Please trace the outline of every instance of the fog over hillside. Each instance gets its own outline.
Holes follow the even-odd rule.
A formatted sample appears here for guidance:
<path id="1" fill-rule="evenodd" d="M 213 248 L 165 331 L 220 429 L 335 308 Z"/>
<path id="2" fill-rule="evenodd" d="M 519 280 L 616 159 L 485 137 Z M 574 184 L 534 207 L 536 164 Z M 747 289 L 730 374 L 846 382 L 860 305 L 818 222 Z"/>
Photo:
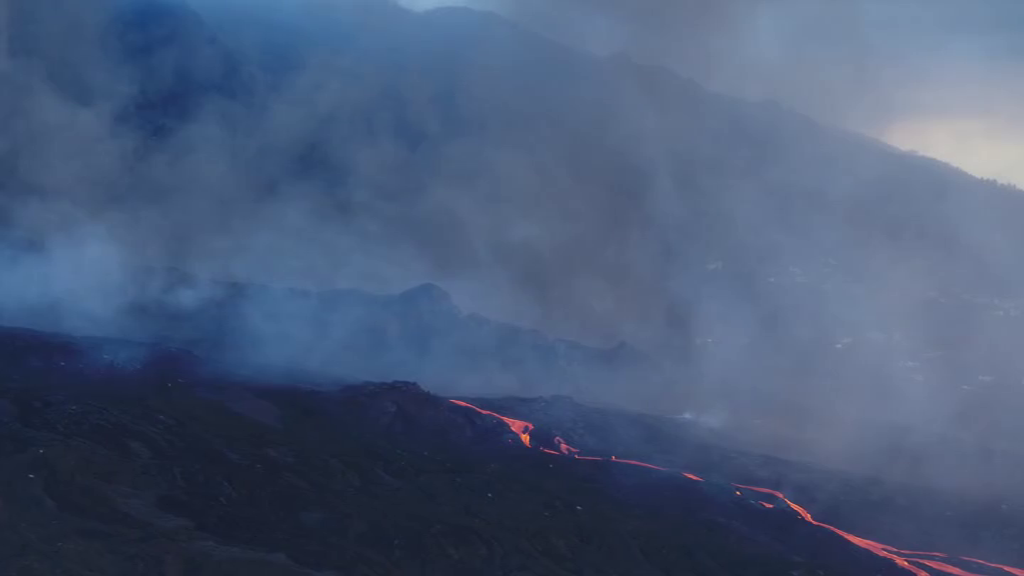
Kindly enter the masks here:
<path id="1" fill-rule="evenodd" d="M 197 276 L 312 291 L 348 288 L 391 294 L 431 281 L 450 293 L 459 309 L 602 348 L 626 341 L 660 367 L 572 388 L 583 399 L 678 414 L 722 427 L 764 449 L 851 467 L 964 487 L 997 478 L 1003 488 L 1020 485 L 1024 364 L 1016 348 L 1024 334 L 1020 245 L 1024 200 L 1018 190 L 978 179 L 951 165 L 909 153 L 775 104 L 723 95 L 675 72 L 622 55 L 597 55 L 567 46 L 499 15 L 457 7 L 415 13 L 382 0 L 259 2 L 224 0 L 7 0 L 10 58 L 0 83 L 1 301 L 6 322 L 83 332 L 132 335 L 146 304 L 193 312 L 222 297 L 219 291 L 152 292 L 148 269 L 174 266 Z M 310 320 L 310 325 L 234 324 L 227 340 L 244 343 L 233 357 L 261 356 L 278 336 L 289 350 L 305 350 L 348 328 Z M 564 393 L 555 372 L 540 372 L 520 393 Z M 259 299 L 259 318 L 282 316 L 294 300 Z M 329 365 L 329 377 L 346 374 L 342 363 Z M 286 356 L 306 370 L 308 356 Z"/>
<path id="2" fill-rule="evenodd" d="M 958 0 L 720 0 L 714 3 L 701 0 L 558 0 L 401 0 L 404 5 L 420 9 L 453 4 L 496 11 L 561 41 L 600 53 L 626 52 L 645 62 L 665 65 L 716 90 L 749 98 L 778 100 L 816 118 L 957 164 L 976 175 L 1024 185 L 1019 159 L 1024 148 L 1024 121 L 1019 104 L 1024 95 L 1022 75 L 1024 5 L 1012 0 L 965 2 Z"/>

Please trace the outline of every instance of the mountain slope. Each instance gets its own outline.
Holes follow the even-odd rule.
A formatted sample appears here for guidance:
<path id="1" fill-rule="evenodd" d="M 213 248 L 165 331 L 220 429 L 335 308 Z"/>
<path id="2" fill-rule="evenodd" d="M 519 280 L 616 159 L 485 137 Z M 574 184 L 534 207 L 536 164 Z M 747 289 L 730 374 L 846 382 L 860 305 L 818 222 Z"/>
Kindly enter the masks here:
<path id="1" fill-rule="evenodd" d="M 428 279 L 445 286 L 466 309 L 590 342 L 627 341 L 674 366 L 672 387 L 640 377 L 619 380 L 591 393 L 604 400 L 640 403 L 652 409 L 724 414 L 737 427 L 769 422 L 749 435 L 820 458 L 846 459 L 852 444 L 860 467 L 885 468 L 891 463 L 870 461 L 891 439 L 868 438 L 863 430 L 910 429 L 923 436 L 954 433 L 965 446 L 996 446 L 1000 460 L 1017 449 L 1004 440 L 1021 435 L 1023 361 L 1014 346 L 1024 335 L 1018 300 L 1024 286 L 1016 254 L 1024 202 L 1017 192 L 976 179 L 954 168 L 815 123 L 772 104 L 745 102 L 714 94 L 665 70 L 575 52 L 494 16 L 459 8 L 415 14 L 381 2 L 349 2 L 336 11 L 296 8 L 278 12 L 257 4 L 216 12 L 198 7 L 165 10 L 132 25 L 168 41 L 155 60 L 138 60 L 154 77 L 120 74 L 116 57 L 100 50 L 119 14 L 151 4 L 94 2 L 76 12 L 100 23 L 55 44 L 21 37 L 14 74 L 29 86 L 47 71 L 39 91 L 20 85 L 2 104 L 12 126 L 3 148 L 3 216 L 16 253 L 1 291 L 6 309 L 82 309 L 115 327 L 135 263 L 178 265 L 201 273 L 302 286 L 356 285 L 394 293 Z M 73 25 L 18 28 L 18 14 L 65 19 L 59 0 L 18 1 L 14 29 L 76 31 Z M 140 110 L 139 130 L 117 130 L 120 110 Z M 916 466 L 926 478 L 949 466 L 939 458 Z M 957 470 L 989 466 L 984 450 L 977 457 Z M 552 379 L 549 391 L 565 391 L 565 385 Z M 132 107 L 140 99 L 167 105 Z"/>
<path id="2" fill-rule="evenodd" d="M 903 569 L 860 549 L 831 532 L 811 526 L 789 511 L 767 509 L 755 501 L 736 497 L 728 484 L 705 483 L 644 468 L 555 457 L 515 445 L 501 422 L 430 395 L 410 384 L 358 386 L 324 392 L 208 379 L 194 357 L 182 352 L 108 340 L 78 339 L 20 331 L 4 331 L 0 343 L 6 378 L 0 392 L 0 451 L 3 500 L 0 557 L 11 574 L 153 573 L 174 576 L 185 574 L 781 574 L 904 574 Z M 137 362 L 114 361 L 113 351 L 131 352 Z"/>
<path id="3" fill-rule="evenodd" d="M 558 393 L 601 401 L 603 392 L 630 377 L 652 382 L 659 379 L 656 361 L 625 344 L 607 348 L 590 347 L 568 340 L 552 338 L 540 332 L 461 311 L 448 293 L 434 284 L 424 284 L 396 294 L 377 294 L 356 290 L 315 291 L 207 280 L 172 269 L 150 269 L 132 276 L 137 282 L 119 286 L 123 301 L 116 312 L 117 322 L 103 327 L 99 334 L 185 348 L 221 366 L 231 374 L 243 373 L 254 379 L 301 378 L 328 382 L 400 379 L 422 382 L 431 391 L 450 394 L 527 395 Z M 0 317 L 4 324 L 95 335 L 97 327 L 88 320 L 27 307 L 8 311 Z M 651 397 L 640 393 L 633 405 L 640 406 Z"/>

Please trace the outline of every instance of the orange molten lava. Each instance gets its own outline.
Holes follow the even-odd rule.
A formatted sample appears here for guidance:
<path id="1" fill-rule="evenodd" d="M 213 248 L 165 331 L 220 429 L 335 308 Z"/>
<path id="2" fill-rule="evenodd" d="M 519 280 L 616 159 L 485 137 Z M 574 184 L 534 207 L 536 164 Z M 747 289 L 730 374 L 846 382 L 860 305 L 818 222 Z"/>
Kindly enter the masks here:
<path id="1" fill-rule="evenodd" d="M 1015 576 L 1024 576 L 1024 570 L 999 564 L 995 564 L 972 558 L 965 557 L 964 559 L 968 561 L 1003 570 Z"/>
<path id="2" fill-rule="evenodd" d="M 931 552 L 919 552 L 899 550 L 893 547 L 856 536 L 829 525 L 815 520 L 807 510 L 788 499 L 783 493 L 765 488 L 735 484 L 736 495 L 743 496 L 743 489 L 773 496 L 785 504 L 805 521 L 814 525 L 831 531 L 857 546 L 889 560 L 917 576 L 931 576 L 927 571 L 911 563 L 923 565 L 952 576 L 983 576 L 978 574 L 966 571 L 941 561 L 909 557 L 913 556 L 929 556 L 943 558 L 949 558 L 946 554 Z M 555 455 L 565 455 L 581 460 L 611 461 L 665 471 L 665 468 L 638 461 L 619 459 L 613 456 L 609 459 L 597 457 L 579 456 L 579 449 L 569 446 L 560 436 L 554 439 L 558 451 L 539 446 L 542 452 Z M 505 417 L 458 400 L 449 400 L 453 403 L 502 420 L 517 434 L 526 447 L 531 447 L 530 434 L 535 427 L 532 423 Z M 1014 576 L 1024 576 L 1024 570 L 970 558 L 960 559 L 1002 570 Z M 680 473 L 688 479 L 704 482 L 704 478 L 685 472 Z M 777 506 L 767 502 L 757 502 L 765 508 L 770 509 Z"/>
<path id="3" fill-rule="evenodd" d="M 534 428 L 534 424 L 527 422 L 513 419 L 502 416 L 493 412 L 481 409 L 468 403 L 455 400 L 449 400 L 453 403 L 499 419 L 505 422 L 511 430 L 517 434 L 522 442 L 527 447 L 531 447 L 530 434 Z"/>
<path id="4" fill-rule="evenodd" d="M 889 546 L 855 536 L 832 526 L 817 521 L 807 510 L 791 501 L 781 492 L 763 488 L 735 484 L 739 488 L 772 495 L 784 502 L 803 519 L 812 524 L 834 532 L 855 545 L 865 549 L 879 556 L 889 559 L 918 576 L 929 576 L 928 572 L 911 564 L 911 561 L 923 564 L 955 576 L 981 576 L 937 561 L 908 558 L 904 558 L 898 555 L 901 551 Z"/>
<path id="5" fill-rule="evenodd" d="M 637 461 L 621 459 L 613 459 L 615 462 L 628 464 L 659 470 L 664 471 L 668 469 L 661 467 Z"/>
<path id="6" fill-rule="evenodd" d="M 565 455 L 573 455 L 579 453 L 579 450 L 569 445 L 560 437 L 555 437 L 554 441 L 558 447 L 561 453 Z"/>

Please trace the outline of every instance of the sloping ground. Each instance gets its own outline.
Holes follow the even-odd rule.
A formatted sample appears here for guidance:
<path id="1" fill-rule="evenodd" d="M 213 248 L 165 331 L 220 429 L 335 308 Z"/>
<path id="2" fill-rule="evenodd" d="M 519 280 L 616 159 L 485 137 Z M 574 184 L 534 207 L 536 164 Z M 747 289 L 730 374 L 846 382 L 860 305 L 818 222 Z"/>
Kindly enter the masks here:
<path id="1" fill-rule="evenodd" d="M 783 508 L 769 509 L 757 502 L 770 496 L 751 491 L 739 496 L 733 486 L 614 462 L 576 460 L 525 448 L 500 420 L 431 395 L 410 384 L 366 385 L 327 391 L 286 387 L 256 387 L 205 378 L 195 358 L 183 352 L 102 340 L 75 340 L 22 331 L 5 331 L 0 338 L 0 550 L 0 563 L 10 575 L 97 574 L 227 575 L 372 574 L 644 575 L 667 574 L 902 574 L 906 570 Z"/>
<path id="2" fill-rule="evenodd" d="M 730 448 L 730 439 L 715 431 L 690 422 L 611 409 L 583 406 L 566 397 L 530 399 L 474 399 L 468 406 L 504 417 L 528 419 L 531 445 L 538 450 L 550 449 L 575 457 L 610 459 L 658 468 L 753 491 L 752 495 L 782 493 L 791 502 L 803 508 L 819 523 L 900 549 L 943 551 L 942 556 L 984 558 L 1015 566 L 1024 566 L 1024 494 L 1017 490 L 1015 499 L 1001 494 L 983 495 L 937 489 L 933 487 L 895 482 L 878 476 L 869 477 Z M 769 496 L 768 503 L 779 503 Z"/>

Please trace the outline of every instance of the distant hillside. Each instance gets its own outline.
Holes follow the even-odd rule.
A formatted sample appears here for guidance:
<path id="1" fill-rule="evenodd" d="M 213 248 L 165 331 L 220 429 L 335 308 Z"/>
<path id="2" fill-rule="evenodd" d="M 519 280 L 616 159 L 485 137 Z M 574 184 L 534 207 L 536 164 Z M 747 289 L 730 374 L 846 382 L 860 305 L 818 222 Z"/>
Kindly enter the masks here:
<path id="1" fill-rule="evenodd" d="M 715 94 L 665 70 L 576 52 L 491 15 L 458 8 L 415 14 L 381 2 L 351 2 L 333 12 L 238 3 L 203 9 L 172 2 L 96 2 L 66 16 L 58 0 L 14 0 L 15 87 L 2 104 L 11 125 L 2 153 L 5 222 L 13 254 L 0 296 L 14 310 L 80 301 L 115 310 L 126 264 L 176 265 L 195 272 L 283 285 L 354 286 L 392 293 L 431 279 L 476 312 L 582 341 L 609 343 L 625 340 L 671 366 L 671 381 L 627 378 L 601 396 L 654 409 L 720 414 L 729 425 L 757 428 L 758 438 L 797 438 L 803 450 L 827 457 L 887 426 L 951 433 L 998 446 L 1021 433 L 1024 325 L 1020 312 L 1024 200 L 1017 191 L 971 177 L 960 170 L 810 120 L 773 103 L 750 103 Z M 346 359 L 378 377 L 400 377 L 411 360 L 417 373 L 450 376 L 432 357 L 369 347 Z M 436 345 L 494 370 L 531 373 L 531 355 L 486 359 L 473 337 L 457 336 L 458 344 L 408 343 L 408 349 Z M 329 352 L 312 349 L 269 357 L 316 366 Z M 578 390 L 582 384 L 536 377 L 538 391 Z M 285 323 L 292 333 L 321 334 L 325 329 Z M 508 388 L 487 377 L 480 391 Z M 58 296 L 72 284 L 74 299 Z"/>
<path id="2" fill-rule="evenodd" d="M 452 394 L 524 395 L 565 394 L 592 401 L 609 402 L 620 397 L 617 389 L 623 381 L 639 379 L 649 386 L 660 379 L 656 362 L 625 344 L 606 349 L 589 347 L 571 341 L 551 338 L 537 331 L 462 312 L 438 285 L 425 284 L 392 296 L 355 290 L 311 291 L 205 280 L 171 269 L 151 269 L 135 275 L 148 281 L 124 289 L 125 300 L 115 319 L 98 331 L 88 317 L 76 319 L 35 309 L 7 311 L 0 322 L 43 329 L 90 333 L 187 348 L 230 375 L 243 374 L 252 379 L 278 381 L 297 378 L 334 388 L 351 382 L 397 378 L 420 382 L 431 390 Z M 652 400 L 650 388 L 637 391 L 634 407 L 642 407 Z"/>
<path id="3" fill-rule="evenodd" d="M 1013 562 L 1020 537 L 1019 508 L 992 515 L 972 500 L 933 500 L 931 494 L 904 490 L 707 445 L 659 418 L 587 409 L 570 401 L 499 402 L 522 417 L 538 416 L 537 442 L 559 432 L 588 443 L 610 436 L 643 454 L 676 454 L 683 438 L 687 466 L 702 466 L 706 481 L 619 462 L 576 459 L 527 448 L 496 418 L 456 405 L 408 383 L 351 386 L 329 391 L 213 377 L 194 356 L 183 351 L 105 339 L 89 339 L 0 329 L 0 487 L 4 503 L 0 528 L 0 561 L 9 575 L 159 574 L 163 576 L 493 575 L 502 576 L 587 574 L 596 576 L 694 574 L 713 576 L 907 574 L 906 568 L 798 515 L 795 509 L 766 493 L 733 487 L 729 476 L 801 485 L 803 495 L 816 494 L 840 506 L 814 505 L 840 521 L 861 517 L 861 526 L 908 545 L 942 543 L 951 557 L 898 552 L 921 567 L 916 574 L 1006 574 L 955 554 L 982 555 L 989 562 Z M 879 517 L 867 517 L 846 499 L 879 507 L 891 501 L 903 515 L 891 528 Z M 957 511 L 957 520 L 920 524 L 938 514 L 929 503 Z M 936 558 L 961 570 L 931 570 Z M 955 539 L 969 525 L 987 530 Z"/>

